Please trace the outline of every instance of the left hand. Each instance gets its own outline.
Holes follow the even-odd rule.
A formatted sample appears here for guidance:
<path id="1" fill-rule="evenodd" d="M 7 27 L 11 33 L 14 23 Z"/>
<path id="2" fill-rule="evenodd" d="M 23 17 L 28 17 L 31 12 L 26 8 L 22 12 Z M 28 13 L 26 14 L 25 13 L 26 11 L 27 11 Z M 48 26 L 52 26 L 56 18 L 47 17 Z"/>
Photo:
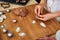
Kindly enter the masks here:
<path id="1" fill-rule="evenodd" d="M 56 14 L 52 13 L 47 13 L 49 14 L 41 15 L 38 17 L 38 16 L 35 18 L 42 20 L 42 21 L 46 21 L 52 19 L 56 17 Z"/>

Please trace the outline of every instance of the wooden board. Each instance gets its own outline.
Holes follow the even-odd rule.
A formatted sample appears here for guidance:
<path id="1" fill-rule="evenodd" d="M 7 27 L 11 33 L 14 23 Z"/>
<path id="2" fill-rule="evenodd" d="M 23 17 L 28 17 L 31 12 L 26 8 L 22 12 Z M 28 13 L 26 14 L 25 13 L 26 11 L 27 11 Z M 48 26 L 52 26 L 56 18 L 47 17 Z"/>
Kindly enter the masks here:
<path id="1" fill-rule="evenodd" d="M 29 5 L 31 6 L 26 6 L 26 7 L 28 10 L 28 15 L 26 17 L 22 17 L 22 18 L 18 16 L 15 15 L 13 11 L 15 9 L 11 9 L 13 10 L 9 13 L 8 13 L 4 11 L 6 13 L 7 19 L 3 21 L 5 22 L 1 23 L 2 24 L 6 24 L 6 29 L 8 29 L 8 31 L 14 33 L 14 36 L 12 38 L 8 38 L 7 35 L 8 34 L 3 34 L 1 30 L 3 29 L 0 30 L 0 40 L 36 40 L 38 38 L 43 37 L 47 35 L 50 35 L 56 33 L 56 31 L 60 29 L 59 24 L 55 19 L 50 20 L 45 22 L 45 23 L 47 27 L 45 28 L 44 28 L 38 24 L 42 21 L 38 20 L 39 21 L 35 24 L 32 24 L 32 22 L 35 18 L 35 16 L 34 9 L 36 5 Z M 25 32 L 26 34 L 26 36 L 22 37 L 19 36 L 17 32 L 16 34 L 16 29 L 18 26 L 21 27 L 21 31 L 19 32 Z M 15 19 L 17 20 L 17 23 L 13 23 L 12 20 Z M 46 12 L 45 10 L 44 14 Z"/>

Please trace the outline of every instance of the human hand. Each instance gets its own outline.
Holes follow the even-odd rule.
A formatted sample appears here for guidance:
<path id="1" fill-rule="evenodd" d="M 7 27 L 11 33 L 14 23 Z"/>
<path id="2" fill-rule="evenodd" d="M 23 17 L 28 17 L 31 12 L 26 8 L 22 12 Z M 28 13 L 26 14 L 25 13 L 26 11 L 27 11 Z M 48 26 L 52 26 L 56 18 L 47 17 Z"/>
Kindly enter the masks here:
<path id="1" fill-rule="evenodd" d="M 40 4 L 36 6 L 35 9 L 35 13 L 38 17 L 42 12 L 43 14 L 43 8 L 44 8 L 43 4 Z"/>
<path id="2" fill-rule="evenodd" d="M 39 15 L 39 18 L 38 16 L 35 18 L 42 20 L 42 21 L 46 21 L 52 19 L 56 17 L 56 14 L 52 13 L 50 13 L 43 15 Z"/>

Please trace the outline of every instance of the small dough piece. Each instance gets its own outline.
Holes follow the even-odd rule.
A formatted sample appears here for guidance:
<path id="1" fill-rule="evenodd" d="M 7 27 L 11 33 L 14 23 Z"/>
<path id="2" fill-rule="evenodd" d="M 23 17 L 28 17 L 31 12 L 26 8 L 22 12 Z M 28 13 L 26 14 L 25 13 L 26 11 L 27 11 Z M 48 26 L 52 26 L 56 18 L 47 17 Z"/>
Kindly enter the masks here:
<path id="1" fill-rule="evenodd" d="M 20 30 L 20 27 L 17 27 L 16 30 L 16 32 L 20 32 L 21 28 Z"/>
<path id="2" fill-rule="evenodd" d="M 1 15 L 1 18 L 6 19 L 7 18 L 6 15 Z"/>
<path id="3" fill-rule="evenodd" d="M 3 15 L 5 13 L 1 12 L 0 11 L 0 15 Z"/>
<path id="4" fill-rule="evenodd" d="M 5 26 L 3 25 L 0 26 L 1 28 L 5 28 Z"/>
<path id="5" fill-rule="evenodd" d="M 37 21 L 33 20 L 32 23 L 35 24 L 36 22 Z"/>
<path id="6" fill-rule="evenodd" d="M 42 27 L 46 27 L 45 23 L 44 22 L 40 22 L 40 24 Z"/>
<path id="7" fill-rule="evenodd" d="M 13 21 L 12 19 L 13 23 L 16 23 L 18 21 L 14 19 Z"/>
<path id="8" fill-rule="evenodd" d="M 6 12 L 10 12 L 12 10 L 8 9 L 7 8 Z"/>
<path id="9" fill-rule="evenodd" d="M 3 34 L 4 33 L 7 33 L 7 30 L 6 29 L 2 29 Z"/>
<path id="10" fill-rule="evenodd" d="M 3 18 L 1 16 L 0 18 L 0 22 L 3 22 Z"/>
<path id="11" fill-rule="evenodd" d="M 10 38 L 13 37 L 13 33 L 9 33 L 6 35 Z"/>
<path id="12" fill-rule="evenodd" d="M 14 10 L 14 13 L 18 16 L 24 17 L 28 14 L 28 10 L 25 8 L 18 8 Z"/>
<path id="13" fill-rule="evenodd" d="M 22 37 L 23 37 L 27 34 L 23 32 L 18 34 L 18 35 Z"/>
<path id="14" fill-rule="evenodd" d="M 0 28 L 3 28 L 1 29 L 6 28 L 6 24 L 4 24 L 0 26 Z"/>

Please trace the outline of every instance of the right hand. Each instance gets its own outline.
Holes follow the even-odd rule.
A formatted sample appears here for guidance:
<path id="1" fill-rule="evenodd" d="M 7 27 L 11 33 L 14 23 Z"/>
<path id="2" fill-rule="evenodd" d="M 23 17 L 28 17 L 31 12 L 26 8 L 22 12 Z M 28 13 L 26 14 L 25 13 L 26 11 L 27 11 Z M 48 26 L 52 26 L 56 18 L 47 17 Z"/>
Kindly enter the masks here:
<path id="1" fill-rule="evenodd" d="M 38 16 L 43 13 L 43 8 L 45 7 L 41 4 L 40 4 L 36 6 L 35 9 L 35 14 Z"/>

